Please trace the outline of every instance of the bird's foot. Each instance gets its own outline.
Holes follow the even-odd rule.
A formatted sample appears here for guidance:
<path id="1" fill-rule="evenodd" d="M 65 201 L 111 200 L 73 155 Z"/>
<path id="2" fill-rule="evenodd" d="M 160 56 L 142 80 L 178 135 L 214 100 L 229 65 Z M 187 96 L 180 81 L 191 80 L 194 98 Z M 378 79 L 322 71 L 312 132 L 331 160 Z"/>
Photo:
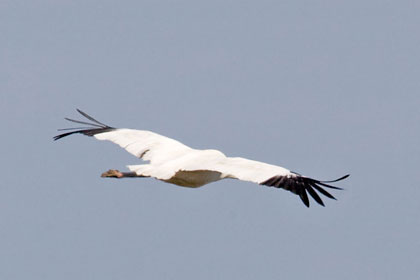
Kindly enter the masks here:
<path id="1" fill-rule="evenodd" d="M 117 170 L 111 169 L 101 174 L 101 177 L 120 178 L 124 177 L 123 176 L 122 172 L 121 172 Z"/>

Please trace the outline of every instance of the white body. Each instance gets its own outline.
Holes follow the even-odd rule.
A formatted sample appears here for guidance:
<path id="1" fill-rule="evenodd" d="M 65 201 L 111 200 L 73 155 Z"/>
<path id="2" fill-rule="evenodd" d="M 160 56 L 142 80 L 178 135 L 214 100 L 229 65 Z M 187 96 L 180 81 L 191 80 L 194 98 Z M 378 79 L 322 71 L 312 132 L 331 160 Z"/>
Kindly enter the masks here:
<path id="1" fill-rule="evenodd" d="M 220 180 L 226 178 L 232 178 L 257 183 L 261 183 L 275 176 L 282 176 L 293 177 L 297 175 L 284 168 L 260 162 L 237 157 L 233 158 L 225 156 L 222 152 L 215 150 L 201 150 L 193 149 L 177 141 L 149 131 L 136 130 L 132 129 L 117 129 L 112 131 L 95 134 L 94 137 L 99 140 L 108 140 L 117 144 L 129 152 L 137 157 L 150 162 L 149 164 L 137 165 L 128 165 L 129 170 L 134 172 L 140 176 L 153 177 L 166 182 L 187 187 L 199 187 L 208 183 Z"/>

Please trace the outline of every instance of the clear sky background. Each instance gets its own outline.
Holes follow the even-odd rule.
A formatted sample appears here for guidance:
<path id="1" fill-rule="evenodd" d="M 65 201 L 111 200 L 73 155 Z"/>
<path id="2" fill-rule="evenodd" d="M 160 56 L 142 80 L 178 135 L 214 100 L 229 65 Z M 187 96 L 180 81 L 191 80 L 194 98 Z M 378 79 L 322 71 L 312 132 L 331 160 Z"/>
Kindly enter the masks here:
<path id="1" fill-rule="evenodd" d="M 0 279 L 396 279 L 420 279 L 420 261 L 420 178 L 420 54 L 420 3 L 415 1 L 82 1 L 0 1 L 0 117 L 1 121 L 0 240 Z M 52 142 L 57 129 L 71 126 L 62 117 L 80 118 L 74 108 L 79 108 L 111 126 L 151 130 L 176 139 L 195 148 L 216 148 L 231 156 L 240 156 L 279 165 L 314 178 L 333 179 L 351 172 L 351 178 L 339 183 L 346 191 L 334 191 L 337 201 L 325 199 L 326 208 L 313 203 L 308 210 L 296 195 L 285 191 L 234 180 L 225 180 L 197 189 L 182 188 L 152 179 L 113 180 L 100 178 L 101 173 L 110 168 L 124 169 L 125 165 L 141 162 L 115 145 L 79 135 Z"/>

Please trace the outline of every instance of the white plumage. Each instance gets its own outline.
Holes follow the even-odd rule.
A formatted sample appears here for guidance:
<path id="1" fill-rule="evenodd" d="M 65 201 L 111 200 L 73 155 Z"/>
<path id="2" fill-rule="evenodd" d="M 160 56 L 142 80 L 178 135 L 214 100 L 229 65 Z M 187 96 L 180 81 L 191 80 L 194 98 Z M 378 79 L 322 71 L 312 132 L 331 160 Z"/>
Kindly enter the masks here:
<path id="1" fill-rule="evenodd" d="M 86 128 L 75 128 L 65 129 L 72 131 L 55 136 L 54 140 L 76 133 L 92 136 L 99 140 L 108 140 L 118 145 L 135 156 L 149 162 L 148 164 L 136 165 L 129 165 L 128 169 L 132 172 L 120 172 L 116 170 L 110 170 L 102 174 L 103 177 L 114 177 L 118 178 L 129 177 L 153 177 L 162 181 L 186 187 L 198 187 L 216 181 L 227 178 L 237 179 L 288 190 L 300 196 L 305 205 L 309 207 L 307 192 L 320 204 L 324 205 L 321 199 L 315 190 L 330 198 L 335 198 L 320 186 L 335 189 L 341 189 L 327 184 L 344 179 L 350 175 L 345 176 L 333 181 L 320 181 L 305 177 L 279 166 L 238 157 L 226 157 L 222 152 L 215 150 L 199 150 L 191 148 L 175 140 L 149 131 L 129 129 L 119 129 L 108 126 L 94 119 L 82 111 L 77 111 L 92 122 L 91 123 L 65 118 L 70 121 L 91 126 Z"/>

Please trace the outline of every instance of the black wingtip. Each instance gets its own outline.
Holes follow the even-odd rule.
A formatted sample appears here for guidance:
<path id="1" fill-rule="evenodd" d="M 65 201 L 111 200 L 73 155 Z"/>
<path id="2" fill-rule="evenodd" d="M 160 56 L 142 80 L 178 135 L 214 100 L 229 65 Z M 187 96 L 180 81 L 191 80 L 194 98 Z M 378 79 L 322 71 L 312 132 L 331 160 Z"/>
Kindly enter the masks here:
<path id="1" fill-rule="evenodd" d="M 340 181 L 345 179 L 349 177 L 350 175 L 351 174 L 346 174 L 348 175 L 345 175 L 337 179 L 329 181 L 321 181 L 319 182 L 326 183 L 331 183 Z"/>
<path id="2" fill-rule="evenodd" d="M 349 174 L 332 181 L 321 181 L 306 177 L 294 174 L 296 176 L 276 176 L 272 177 L 261 183 L 263 185 L 272 186 L 278 188 L 282 188 L 290 191 L 298 195 L 301 199 L 305 206 L 309 208 L 310 205 L 307 192 L 320 206 L 325 207 L 324 203 L 316 191 L 329 198 L 336 200 L 336 198 L 324 189 L 323 187 L 340 190 L 343 188 L 332 186 L 326 183 L 336 182 L 344 179 L 350 176 Z"/>
<path id="3" fill-rule="evenodd" d="M 312 187 L 309 183 L 304 183 L 306 191 L 308 191 L 308 192 L 315 201 L 322 206 L 325 207 L 325 206 L 321 198 L 320 197 Z"/>
<path id="4" fill-rule="evenodd" d="M 116 129 L 98 121 L 92 117 L 85 113 L 79 109 L 76 109 L 79 113 L 91 122 L 81 121 L 68 118 L 65 118 L 65 120 L 72 122 L 89 126 L 82 129 L 80 129 L 80 127 L 75 128 L 59 129 L 60 130 L 72 130 L 74 131 L 67 132 L 53 137 L 54 142 L 55 141 L 67 136 L 78 133 L 83 134 L 89 136 L 93 136 L 96 134 L 111 131 Z"/>
<path id="5" fill-rule="evenodd" d="M 309 198 L 308 197 L 305 189 L 302 189 L 300 193 L 299 194 L 300 197 L 302 201 L 307 208 L 311 207 L 310 206 Z"/>

